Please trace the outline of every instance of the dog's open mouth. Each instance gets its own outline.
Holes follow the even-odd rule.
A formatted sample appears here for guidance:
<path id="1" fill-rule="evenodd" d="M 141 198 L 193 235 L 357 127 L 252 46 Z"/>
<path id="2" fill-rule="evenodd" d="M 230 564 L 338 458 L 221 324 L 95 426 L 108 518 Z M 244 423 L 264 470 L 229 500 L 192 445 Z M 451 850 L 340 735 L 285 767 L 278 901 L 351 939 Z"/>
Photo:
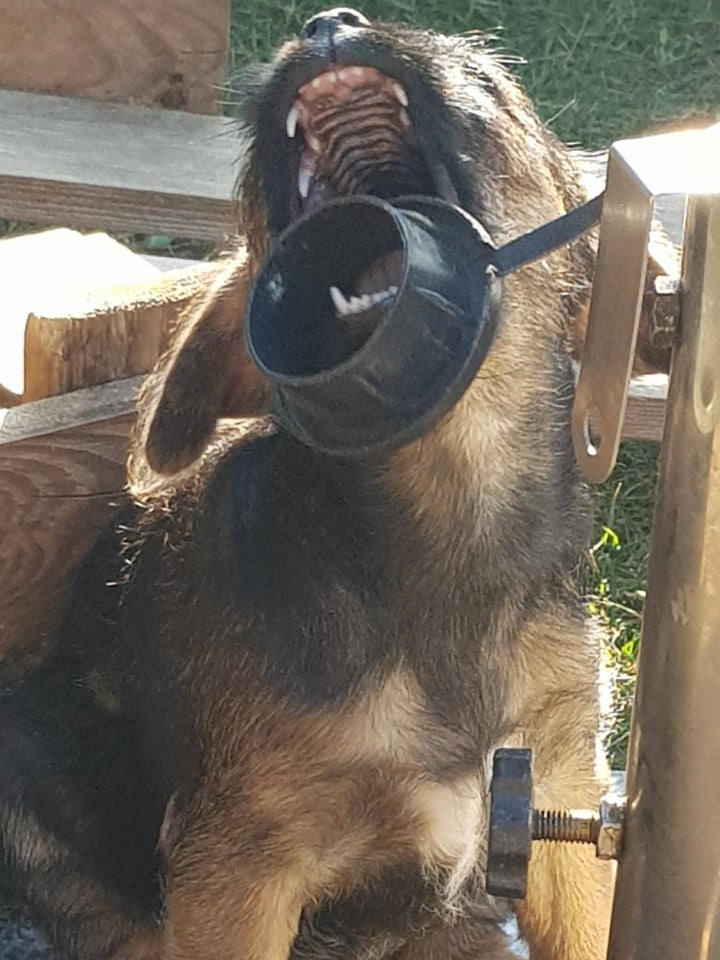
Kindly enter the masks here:
<path id="1" fill-rule="evenodd" d="M 309 214 L 335 197 L 353 195 L 367 195 L 387 199 L 406 195 L 432 192 L 432 180 L 413 132 L 409 112 L 409 98 L 402 85 L 373 67 L 354 65 L 327 70 L 301 85 L 286 118 L 286 134 L 298 150 L 296 201 L 299 212 Z M 340 317 L 364 314 L 375 306 L 388 304 L 397 292 L 403 257 L 399 252 L 392 252 L 370 263 L 357 278 L 352 291 L 331 285 L 329 292 L 336 314 Z"/>
<path id="2" fill-rule="evenodd" d="M 385 198 L 427 189 L 427 173 L 413 138 L 408 108 L 409 102 L 403 86 L 371 67 L 349 66 L 322 73 L 300 87 L 295 101 L 287 116 L 287 133 L 289 138 L 302 137 L 303 145 L 299 163 L 297 187 L 303 211 L 311 210 L 334 195 L 369 194 Z"/>

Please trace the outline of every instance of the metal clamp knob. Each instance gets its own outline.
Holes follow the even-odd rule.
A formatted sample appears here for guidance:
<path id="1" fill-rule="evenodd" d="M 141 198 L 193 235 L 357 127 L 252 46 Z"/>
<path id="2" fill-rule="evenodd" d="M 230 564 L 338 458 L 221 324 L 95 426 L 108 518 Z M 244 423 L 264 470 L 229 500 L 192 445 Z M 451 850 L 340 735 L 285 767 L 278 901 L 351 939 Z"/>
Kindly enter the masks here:
<path id="1" fill-rule="evenodd" d="M 618 859 L 621 853 L 623 824 L 626 806 L 625 798 L 609 794 L 602 798 L 598 811 L 587 810 L 547 811 L 534 809 L 532 801 L 532 751 L 526 748 L 502 748 L 495 751 L 490 792 L 490 815 L 486 887 L 490 895 L 521 900 L 526 892 L 528 867 L 531 856 L 532 840 L 539 841 L 593 844 L 599 859 Z"/>

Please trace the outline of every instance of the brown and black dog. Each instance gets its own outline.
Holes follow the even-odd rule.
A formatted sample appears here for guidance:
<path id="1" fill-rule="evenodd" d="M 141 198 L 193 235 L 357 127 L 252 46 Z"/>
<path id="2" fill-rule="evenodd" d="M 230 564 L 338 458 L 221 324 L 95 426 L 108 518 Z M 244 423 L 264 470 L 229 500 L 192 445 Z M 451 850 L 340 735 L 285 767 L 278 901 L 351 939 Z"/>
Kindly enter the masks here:
<path id="1" fill-rule="evenodd" d="M 319 14 L 257 74 L 246 108 L 247 163 L 240 192 L 245 244 L 187 319 L 144 393 L 129 471 L 136 509 L 123 528 L 122 569 L 112 542 L 108 569 L 97 554 L 81 580 L 82 593 L 51 661 L 7 689 L 0 704 L 0 884 L 22 898 L 67 960 L 263 960 L 397 957 L 406 960 L 504 960 L 512 955 L 502 926 L 512 907 L 484 891 L 489 757 L 499 745 L 528 745 L 534 750 L 536 804 L 546 807 L 594 807 L 604 787 L 600 727 L 600 647 L 578 593 L 577 576 L 588 538 L 589 499 L 574 462 L 568 424 L 573 386 L 568 329 L 588 299 L 595 253 L 586 237 L 506 279 L 501 329 L 476 379 L 451 412 L 424 436 L 389 455 L 351 462 L 318 453 L 296 441 L 268 416 L 271 393 L 245 352 L 242 327 L 248 288 L 274 238 L 297 216 L 338 194 L 428 194 L 455 202 L 478 218 L 500 244 L 579 205 L 585 199 L 567 151 L 539 122 L 527 98 L 480 36 L 456 38 L 368 21 L 361 13 L 343 8 Z M 531 861 L 528 896 L 516 909 L 533 960 L 600 960 L 605 956 L 612 870 L 579 847 L 538 846 Z"/>

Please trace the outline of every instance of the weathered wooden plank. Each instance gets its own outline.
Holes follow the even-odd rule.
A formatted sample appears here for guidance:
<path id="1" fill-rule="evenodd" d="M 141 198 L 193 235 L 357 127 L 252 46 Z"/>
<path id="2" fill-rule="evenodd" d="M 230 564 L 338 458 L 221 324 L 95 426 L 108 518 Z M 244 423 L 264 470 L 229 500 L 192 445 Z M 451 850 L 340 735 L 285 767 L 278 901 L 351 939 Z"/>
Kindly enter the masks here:
<path id="1" fill-rule="evenodd" d="M 153 0 L 152 4 L 132 0 L 4 0 L 0 6 L 0 86 L 87 97 L 97 100 L 154 104 L 201 113 L 219 112 L 218 104 L 225 81 L 229 26 L 229 0 Z"/>
<path id="2" fill-rule="evenodd" d="M 101 103 L 76 99 L 0 90 L 0 217 L 35 223 L 107 229 L 118 232 L 155 232 L 169 235 L 217 240 L 237 229 L 233 191 L 241 149 L 235 122 L 227 118 L 198 116 L 157 108 Z"/>
<path id="3" fill-rule="evenodd" d="M 193 263 L 182 269 L 165 272 L 103 234 L 82 235 L 64 228 L 0 241 L 0 274 L 4 278 L 0 304 L 0 330 L 3 348 L 0 352 L 0 399 L 7 405 L 33 400 L 149 372 L 166 346 L 168 333 L 180 314 L 218 269 L 215 263 Z"/>
<path id="4" fill-rule="evenodd" d="M 135 398 L 144 380 L 143 375 L 116 381 L 0 411 L 0 446 L 71 430 L 95 423 L 133 415 Z M 628 403 L 623 431 L 623 439 L 661 440 L 664 421 L 668 379 L 663 373 L 634 378 L 630 383 Z"/>
<path id="5" fill-rule="evenodd" d="M 237 215 L 233 195 L 242 148 L 234 121 L 227 118 L 199 117 L 170 111 L 117 104 L 108 104 L 0 90 L 0 216 L 35 223 L 101 228 L 121 232 L 155 232 L 178 236 L 217 240 L 237 230 Z M 604 154 L 574 153 L 592 191 L 602 189 L 606 160 Z M 680 243 L 684 203 L 673 199 L 663 201 L 657 212 L 674 242 Z"/>
<path id="6" fill-rule="evenodd" d="M 53 630 L 66 610 L 77 569 L 124 497 L 125 463 L 127 436 L 133 416 L 109 419 L 49 435 L 44 434 L 0 445 L 0 660 L 32 661 L 43 656 Z"/>
<path id="7" fill-rule="evenodd" d="M 0 240 L 0 275 L 2 279 L 2 292 L 0 296 L 0 332 L 2 339 L 0 354 L 0 384 L 4 390 L 5 403 L 19 402 L 25 395 L 26 367 L 25 337 L 28 315 L 34 311 L 40 315 L 79 312 L 87 309 L 85 299 L 92 290 L 143 283 L 161 275 L 158 269 L 104 234 L 85 236 L 67 229 L 58 229 Z M 72 368 L 77 361 L 72 357 L 64 357 L 61 349 L 51 360 L 52 366 L 63 369 L 67 360 Z"/>
<path id="8" fill-rule="evenodd" d="M 215 264 L 203 264 L 180 271 L 162 274 L 143 284 L 94 292 L 78 302 L 58 303 L 56 310 L 47 309 L 42 314 L 34 312 L 28 317 L 25 335 L 25 370 L 23 400 L 28 401 L 61 394 L 107 382 L 150 372 L 168 344 L 168 337 L 182 312 L 206 285 L 217 268 Z"/>
<path id="9" fill-rule="evenodd" d="M 0 453 L 10 445 L 79 430 L 109 421 L 114 421 L 135 416 L 135 398 L 144 380 L 141 375 L 75 391 L 65 395 L 23 404 L 9 409 L 0 409 Z"/>
<path id="10" fill-rule="evenodd" d="M 625 419 L 622 432 L 623 440 L 650 440 L 661 442 L 664 428 L 668 382 L 668 377 L 663 374 L 651 374 L 631 381 Z"/>

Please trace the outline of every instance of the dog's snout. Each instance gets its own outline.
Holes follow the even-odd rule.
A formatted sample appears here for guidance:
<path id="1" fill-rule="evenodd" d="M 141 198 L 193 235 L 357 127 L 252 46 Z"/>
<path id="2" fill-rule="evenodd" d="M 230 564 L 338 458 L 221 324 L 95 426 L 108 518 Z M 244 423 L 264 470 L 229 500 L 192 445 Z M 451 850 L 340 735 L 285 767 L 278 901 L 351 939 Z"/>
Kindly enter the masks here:
<path id="1" fill-rule="evenodd" d="M 311 39 L 320 43 L 331 45 L 337 31 L 344 26 L 351 27 L 369 26 L 370 22 L 361 12 L 349 7 L 336 7 L 316 14 L 305 23 L 300 34 L 303 39 Z"/>

